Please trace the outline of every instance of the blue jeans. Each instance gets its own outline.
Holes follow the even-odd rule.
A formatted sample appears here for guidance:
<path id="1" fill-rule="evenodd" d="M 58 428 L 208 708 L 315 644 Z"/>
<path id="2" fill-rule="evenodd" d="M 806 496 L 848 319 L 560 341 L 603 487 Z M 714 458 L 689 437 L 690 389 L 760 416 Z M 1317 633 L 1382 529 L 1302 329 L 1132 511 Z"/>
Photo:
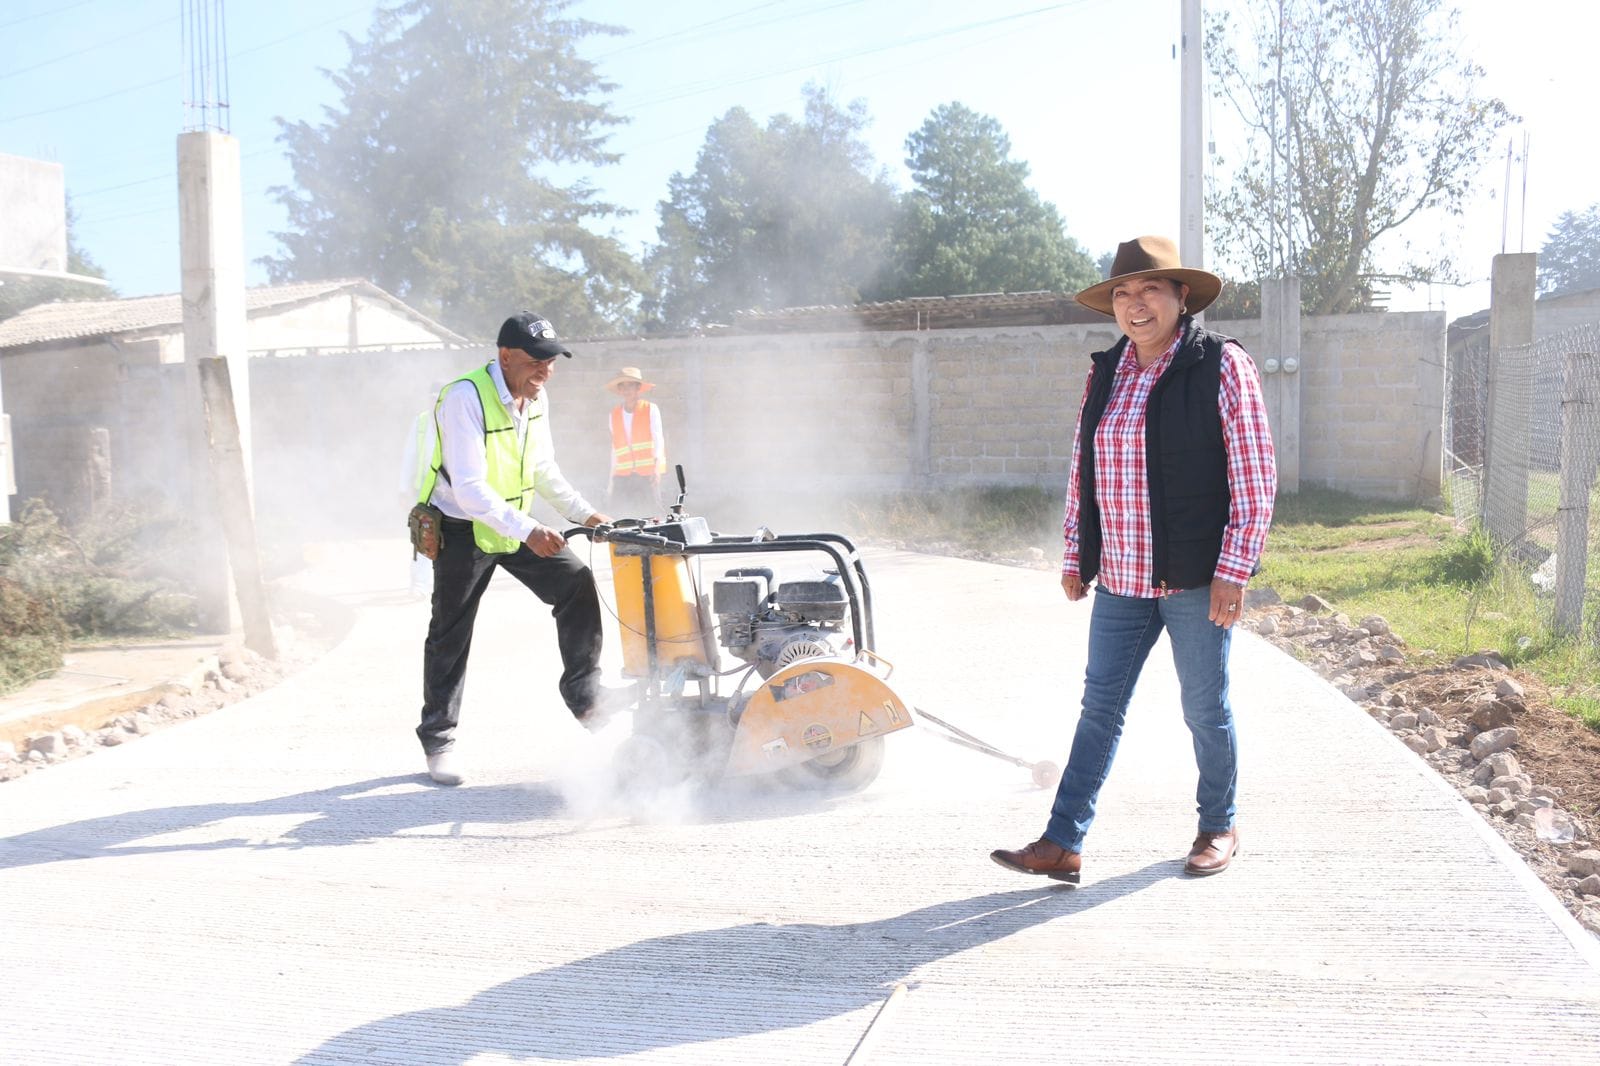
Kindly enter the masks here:
<path id="1" fill-rule="evenodd" d="M 1234 824 L 1237 775 L 1237 744 L 1228 693 L 1227 663 L 1232 633 L 1209 620 L 1210 587 L 1183 591 L 1159 598 L 1118 597 L 1097 587 L 1094 591 L 1083 702 L 1067 766 L 1060 781 L 1045 837 L 1068 851 L 1081 851 L 1083 840 L 1093 820 L 1097 795 L 1107 778 L 1120 739 L 1133 690 L 1146 659 L 1163 628 L 1168 634 L 1180 687 L 1184 720 L 1192 735 L 1199 776 L 1197 795 L 1200 832 L 1225 832 Z"/>

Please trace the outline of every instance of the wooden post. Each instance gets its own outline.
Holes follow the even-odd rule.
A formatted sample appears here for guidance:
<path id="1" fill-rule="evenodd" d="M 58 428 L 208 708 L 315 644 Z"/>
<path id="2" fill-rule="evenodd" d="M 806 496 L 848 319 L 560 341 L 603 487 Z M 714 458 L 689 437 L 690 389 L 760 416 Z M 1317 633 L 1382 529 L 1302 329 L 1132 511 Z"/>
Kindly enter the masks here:
<path id="1" fill-rule="evenodd" d="M 200 379 L 211 468 L 218 495 L 217 501 L 247 647 L 270 660 L 277 657 L 259 561 L 251 501 L 227 361 L 223 356 L 196 359 Z"/>

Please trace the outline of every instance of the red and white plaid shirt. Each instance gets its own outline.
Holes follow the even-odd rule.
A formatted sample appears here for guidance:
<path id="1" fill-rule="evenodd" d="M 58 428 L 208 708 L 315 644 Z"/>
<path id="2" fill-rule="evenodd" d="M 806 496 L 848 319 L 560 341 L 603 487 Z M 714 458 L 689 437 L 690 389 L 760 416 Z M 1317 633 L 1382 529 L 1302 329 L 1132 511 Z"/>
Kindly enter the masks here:
<path id="1" fill-rule="evenodd" d="M 1100 511 L 1102 541 L 1098 585 L 1119 596 L 1154 598 L 1163 592 L 1152 586 L 1153 548 L 1146 452 L 1145 418 L 1151 389 L 1170 365 L 1181 338 L 1177 338 L 1150 367 L 1140 368 L 1135 344 L 1129 339 L 1114 377 L 1111 395 L 1095 434 L 1095 488 Z M 1218 398 L 1232 506 L 1214 576 L 1244 586 L 1264 549 L 1276 491 L 1275 453 L 1258 375 L 1250 357 L 1235 341 L 1224 344 Z M 1079 574 L 1080 442 L 1083 407 L 1089 394 L 1087 381 L 1074 430 L 1069 485 L 1065 506 L 1063 574 Z"/>

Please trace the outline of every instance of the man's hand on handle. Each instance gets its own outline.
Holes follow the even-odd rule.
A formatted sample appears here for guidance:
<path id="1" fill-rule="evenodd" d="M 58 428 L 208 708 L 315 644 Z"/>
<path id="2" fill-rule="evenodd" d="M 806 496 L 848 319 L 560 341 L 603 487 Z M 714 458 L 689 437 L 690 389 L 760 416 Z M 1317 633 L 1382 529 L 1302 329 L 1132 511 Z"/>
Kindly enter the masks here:
<path id="1" fill-rule="evenodd" d="M 566 545 L 565 539 L 553 529 L 539 525 L 528 536 L 524 542 L 528 548 L 541 557 L 552 557 L 558 554 Z"/>

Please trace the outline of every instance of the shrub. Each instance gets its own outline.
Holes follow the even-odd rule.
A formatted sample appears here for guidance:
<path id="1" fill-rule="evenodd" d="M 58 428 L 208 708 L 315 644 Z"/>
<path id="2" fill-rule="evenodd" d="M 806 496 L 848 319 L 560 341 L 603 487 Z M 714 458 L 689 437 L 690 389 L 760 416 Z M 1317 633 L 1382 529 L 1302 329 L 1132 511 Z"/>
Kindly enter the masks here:
<path id="1" fill-rule="evenodd" d="M 185 552 L 181 522 L 142 504 L 110 505 L 77 528 L 68 530 L 45 504 L 29 500 L 16 523 L 0 527 L 0 575 L 39 605 L 24 611 L 20 606 L 0 624 L 0 635 L 14 635 L 8 625 L 21 623 L 35 611 L 48 612 L 62 625 L 69 639 L 174 633 L 194 627 L 194 601 L 184 586 L 183 567 Z"/>
<path id="2" fill-rule="evenodd" d="M 1488 579 L 1495 571 L 1495 555 L 1494 544 L 1488 533 L 1480 527 L 1474 527 L 1465 536 L 1450 539 L 1432 560 L 1435 579 L 1447 584 L 1465 587 L 1476 585 Z"/>
<path id="3" fill-rule="evenodd" d="M 68 634 L 64 620 L 44 602 L 18 583 L 0 575 L 0 694 L 12 692 L 37 678 L 52 673 L 62 665 Z"/>

